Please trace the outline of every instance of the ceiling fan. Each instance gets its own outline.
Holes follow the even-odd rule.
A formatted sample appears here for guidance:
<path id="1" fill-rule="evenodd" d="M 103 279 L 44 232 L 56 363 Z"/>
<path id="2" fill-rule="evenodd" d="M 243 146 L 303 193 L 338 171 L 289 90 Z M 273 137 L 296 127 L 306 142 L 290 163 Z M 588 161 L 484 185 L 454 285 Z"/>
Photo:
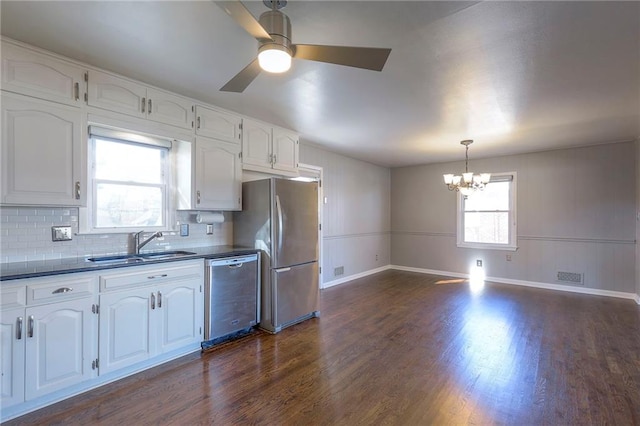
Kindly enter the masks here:
<path id="1" fill-rule="evenodd" d="M 287 5 L 287 0 L 262 0 L 270 10 L 263 13 L 257 21 L 239 0 L 234 1 L 215 1 L 219 6 L 244 29 L 259 42 L 258 57 L 236 75 L 220 89 L 221 91 L 236 92 L 243 92 L 262 70 L 274 73 L 286 72 L 290 67 L 292 58 L 310 60 L 378 71 L 382 70 L 392 49 L 342 46 L 335 46 L 300 44 L 293 44 L 291 40 L 291 26 L 289 18 L 280 9 Z"/>

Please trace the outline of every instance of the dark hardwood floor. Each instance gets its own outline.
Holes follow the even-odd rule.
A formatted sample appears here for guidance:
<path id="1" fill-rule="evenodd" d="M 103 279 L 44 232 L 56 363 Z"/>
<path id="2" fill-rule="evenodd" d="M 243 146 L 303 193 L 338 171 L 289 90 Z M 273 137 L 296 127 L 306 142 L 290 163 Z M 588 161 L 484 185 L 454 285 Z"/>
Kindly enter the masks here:
<path id="1" fill-rule="evenodd" d="M 194 354 L 16 419 L 9 424 L 122 425 L 164 424 L 171 425 L 214 424 L 322 425 L 525 424 L 537 425 L 640 424 L 640 308 L 634 301 L 487 283 L 484 293 L 473 295 L 461 280 L 397 271 L 388 271 L 322 291 L 320 317 L 286 329 L 278 335 L 259 334 L 219 347 L 206 354 Z"/>

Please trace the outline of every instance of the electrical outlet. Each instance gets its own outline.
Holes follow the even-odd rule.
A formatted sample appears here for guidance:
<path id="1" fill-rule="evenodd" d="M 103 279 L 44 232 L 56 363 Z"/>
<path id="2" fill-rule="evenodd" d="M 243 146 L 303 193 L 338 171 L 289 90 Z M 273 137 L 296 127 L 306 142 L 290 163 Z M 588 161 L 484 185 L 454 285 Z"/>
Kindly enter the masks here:
<path id="1" fill-rule="evenodd" d="M 512 255 L 510 254 L 506 254 L 506 261 L 512 261 Z"/>
<path id="2" fill-rule="evenodd" d="M 189 224 L 181 224 L 180 227 L 180 236 L 188 236 L 189 234 Z"/>
<path id="3" fill-rule="evenodd" d="M 476 266 L 478 267 L 482 267 L 483 265 L 483 261 L 481 259 L 477 259 L 476 262 Z"/>
<path id="4" fill-rule="evenodd" d="M 71 226 L 52 226 L 52 242 L 63 241 L 68 241 L 72 240 Z"/>
<path id="5" fill-rule="evenodd" d="M 375 256 L 375 260 L 378 261 L 379 259 L 379 257 L 377 253 Z"/>
<path id="6" fill-rule="evenodd" d="M 213 224 L 207 224 L 206 227 L 206 234 L 208 235 L 212 235 L 213 233 Z"/>

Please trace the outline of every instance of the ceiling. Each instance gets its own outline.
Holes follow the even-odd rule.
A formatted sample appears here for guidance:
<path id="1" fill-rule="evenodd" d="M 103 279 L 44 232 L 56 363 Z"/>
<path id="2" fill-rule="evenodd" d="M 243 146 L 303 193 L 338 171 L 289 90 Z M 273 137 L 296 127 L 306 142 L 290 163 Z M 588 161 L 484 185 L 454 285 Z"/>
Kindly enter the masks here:
<path id="1" fill-rule="evenodd" d="M 1 1 L 1 34 L 157 86 L 299 132 L 303 140 L 343 154 L 390 167 L 464 159 L 461 139 L 474 139 L 470 157 L 477 158 L 637 139 L 640 135 L 640 2 L 605 2 L 317 1 L 291 0 L 283 11 L 291 18 L 294 43 L 381 47 L 393 49 L 382 73 L 296 59 L 290 71 L 282 75 L 261 74 L 243 93 L 219 92 L 219 88 L 257 56 L 257 42 L 211 1 Z M 261 1 L 244 2 L 255 17 L 267 9 Z"/>

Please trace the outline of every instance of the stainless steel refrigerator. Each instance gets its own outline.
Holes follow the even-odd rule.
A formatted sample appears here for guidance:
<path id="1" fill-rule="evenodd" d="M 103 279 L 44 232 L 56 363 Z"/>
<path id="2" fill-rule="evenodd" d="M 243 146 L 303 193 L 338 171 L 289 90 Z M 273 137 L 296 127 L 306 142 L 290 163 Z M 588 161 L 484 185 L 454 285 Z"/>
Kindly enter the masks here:
<path id="1" fill-rule="evenodd" d="M 243 210 L 234 214 L 234 241 L 236 245 L 248 246 L 262 250 L 262 259 L 261 312 L 260 327 L 275 333 L 288 326 L 319 315 L 318 223 L 318 187 L 316 182 L 305 182 L 276 178 L 267 179 L 243 183 L 242 194 Z"/>

